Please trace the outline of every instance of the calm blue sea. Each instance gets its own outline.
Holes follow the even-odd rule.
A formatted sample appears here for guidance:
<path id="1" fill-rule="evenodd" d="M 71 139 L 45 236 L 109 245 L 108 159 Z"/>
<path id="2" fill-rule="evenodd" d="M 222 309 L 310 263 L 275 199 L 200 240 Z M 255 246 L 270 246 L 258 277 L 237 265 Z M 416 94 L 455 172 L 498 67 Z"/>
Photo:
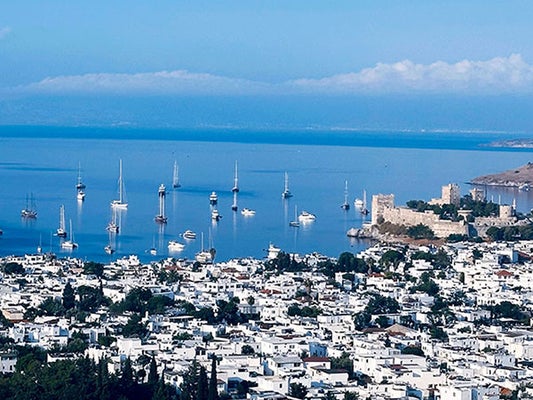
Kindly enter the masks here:
<path id="1" fill-rule="evenodd" d="M 345 233 L 350 227 L 360 227 L 364 219 L 353 207 L 354 198 L 362 198 L 365 189 L 369 203 L 373 193 L 395 193 L 398 205 L 412 199 L 427 199 L 440 196 L 440 186 L 452 182 L 460 183 L 463 194 L 471 187 L 466 182 L 475 177 L 520 166 L 532 160 L 532 152 L 524 150 L 506 150 L 484 147 L 490 141 L 515 137 L 502 134 L 458 133 L 363 132 L 306 130 L 296 131 L 272 130 L 257 131 L 214 129 L 188 131 L 109 128 L 0 127 L 0 230 L 0 255 L 34 253 L 40 242 L 44 250 L 99 261 L 137 254 L 144 260 L 168 257 L 167 241 L 176 240 L 186 244 L 184 251 L 170 256 L 191 258 L 201 249 L 200 236 L 204 233 L 204 248 L 211 242 L 217 251 L 217 260 L 248 256 L 261 257 L 266 255 L 265 249 L 272 243 L 288 252 L 306 253 L 316 251 L 329 256 L 337 256 L 344 251 L 356 252 L 368 246 L 368 242 L 350 240 Z M 111 218 L 110 202 L 116 198 L 120 159 L 123 159 L 123 175 L 129 208 L 119 214 L 120 233 L 111 237 L 105 229 Z M 533 193 L 509 189 L 489 189 L 488 197 L 506 203 L 516 200 L 519 211 L 529 211 L 533 206 Z M 72 221 L 74 238 L 80 247 L 70 253 L 59 248 L 60 239 L 51 235 L 59 225 L 59 207 L 64 204 L 67 224 Z M 166 209 L 168 220 L 167 226 L 156 225 L 153 218 L 158 212 L 158 186 L 163 183 L 167 186 Z M 317 214 L 316 222 L 297 228 L 290 227 L 288 222 L 294 219 L 295 208 Z M 29 194 L 33 194 L 38 214 L 35 221 L 21 220 L 20 213 Z M 234 165 L 237 160 L 239 168 L 238 212 L 231 211 Z M 211 221 L 209 195 L 213 190 L 219 194 L 218 210 L 223 217 L 217 224 Z M 77 202 L 75 187 L 80 163 L 87 199 L 82 203 Z M 180 189 L 171 189 L 174 160 L 179 164 Z M 346 213 L 340 207 L 344 199 L 344 181 L 347 179 L 351 209 Z M 289 176 L 289 185 L 294 197 L 282 201 L 285 170 Z M 197 240 L 187 242 L 178 236 L 188 228 L 198 233 Z M 256 216 L 245 217 L 239 212 L 244 206 L 256 210 Z M 111 241 L 117 252 L 109 257 L 102 248 Z M 158 256 L 152 256 L 146 251 L 154 245 Z"/>

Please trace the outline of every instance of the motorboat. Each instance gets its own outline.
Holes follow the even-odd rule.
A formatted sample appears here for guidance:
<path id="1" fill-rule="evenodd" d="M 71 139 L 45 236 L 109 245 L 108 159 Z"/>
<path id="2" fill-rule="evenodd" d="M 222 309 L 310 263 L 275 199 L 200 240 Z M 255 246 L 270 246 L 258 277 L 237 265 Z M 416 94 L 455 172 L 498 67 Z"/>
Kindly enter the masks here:
<path id="1" fill-rule="evenodd" d="M 215 191 L 214 191 L 210 194 L 209 199 L 209 201 L 211 205 L 216 205 L 218 202 L 218 197 Z"/>
<path id="2" fill-rule="evenodd" d="M 178 252 L 182 251 L 185 247 L 185 245 L 174 240 L 170 240 L 168 243 L 168 250 L 171 252 Z"/>
<path id="3" fill-rule="evenodd" d="M 108 254 L 110 255 L 114 253 L 115 251 L 112 247 L 111 245 L 107 245 L 104 247 L 104 251 Z"/>
<path id="4" fill-rule="evenodd" d="M 84 201 L 85 199 L 85 193 L 82 189 L 78 189 L 77 196 L 77 200 L 80 201 Z"/>
<path id="5" fill-rule="evenodd" d="M 244 216 L 254 216 L 256 212 L 257 211 L 248 208 L 244 208 L 241 210 L 241 214 Z"/>
<path id="6" fill-rule="evenodd" d="M 267 250 L 268 254 L 267 257 L 270 261 L 270 259 L 275 259 L 278 255 L 280 252 L 282 250 L 271 243 L 270 243 L 268 248 Z"/>
<path id="7" fill-rule="evenodd" d="M 213 209 L 211 213 L 211 217 L 213 221 L 219 221 L 222 217 L 219 213 L 217 209 Z"/>
<path id="8" fill-rule="evenodd" d="M 196 233 L 191 230 L 186 230 L 182 235 L 183 238 L 187 240 L 192 240 L 196 239 Z"/>
<path id="9" fill-rule="evenodd" d="M 303 223 L 307 222 L 311 222 L 316 220 L 316 216 L 313 214 L 306 211 L 302 211 L 298 217 L 298 220 Z"/>

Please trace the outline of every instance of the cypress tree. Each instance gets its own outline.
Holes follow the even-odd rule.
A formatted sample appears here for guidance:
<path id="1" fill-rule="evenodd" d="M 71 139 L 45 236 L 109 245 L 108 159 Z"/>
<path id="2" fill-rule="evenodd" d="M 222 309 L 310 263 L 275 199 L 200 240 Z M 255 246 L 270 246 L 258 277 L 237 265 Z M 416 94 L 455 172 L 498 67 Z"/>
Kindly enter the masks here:
<path id="1" fill-rule="evenodd" d="M 157 365 L 154 357 L 152 357 L 150 364 L 149 372 L 148 377 L 148 384 L 154 386 L 155 386 L 158 381 L 159 381 L 159 377 L 157 371 Z"/>
<path id="2" fill-rule="evenodd" d="M 208 380 L 206 368 L 200 365 L 198 380 L 197 395 L 196 399 L 199 400 L 208 400 Z"/>
<path id="3" fill-rule="evenodd" d="M 64 287 L 62 301 L 63 307 L 67 310 L 71 309 L 75 307 L 75 296 L 74 291 L 69 281 Z"/>
<path id="4" fill-rule="evenodd" d="M 212 355 L 211 374 L 209 382 L 208 399 L 209 400 L 217 400 L 219 399 L 217 383 L 217 359 L 216 355 Z"/>
<path id="5" fill-rule="evenodd" d="M 185 375 L 184 375 L 182 384 L 180 385 L 181 393 L 180 400 L 197 400 L 197 392 L 199 373 L 199 365 L 196 359 L 194 359 Z"/>

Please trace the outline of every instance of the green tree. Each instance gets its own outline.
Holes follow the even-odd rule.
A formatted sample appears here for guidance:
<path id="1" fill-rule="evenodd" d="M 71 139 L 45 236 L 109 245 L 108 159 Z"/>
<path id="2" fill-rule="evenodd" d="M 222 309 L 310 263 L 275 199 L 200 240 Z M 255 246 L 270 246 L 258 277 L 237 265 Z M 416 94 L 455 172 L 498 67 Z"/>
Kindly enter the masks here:
<path id="1" fill-rule="evenodd" d="M 142 321 L 140 314 L 133 314 L 123 328 L 122 333 L 124 337 L 143 337 L 147 331 L 145 325 Z"/>
<path id="2" fill-rule="evenodd" d="M 92 262 L 94 261 L 89 261 L 84 264 L 84 273 L 88 275 L 94 275 L 99 278 L 102 278 L 104 271 L 104 265 L 100 263 Z"/>
<path id="3" fill-rule="evenodd" d="M 197 400 L 197 393 L 199 374 L 199 365 L 196 359 L 194 359 L 185 374 L 184 374 L 182 382 L 180 386 L 181 393 L 180 400 Z"/>
<path id="4" fill-rule="evenodd" d="M 158 383 L 159 379 L 159 376 L 157 372 L 157 364 L 154 357 L 152 357 L 150 363 L 150 365 L 148 377 L 148 384 L 152 386 L 154 386 Z"/>
<path id="5" fill-rule="evenodd" d="M 211 372 L 209 381 L 208 396 L 208 400 L 219 400 L 218 390 L 217 375 L 217 359 L 216 355 L 213 354 L 211 357 Z"/>
<path id="6" fill-rule="evenodd" d="M 75 295 L 74 290 L 71 285 L 70 282 L 67 282 L 64 288 L 62 296 L 62 304 L 65 310 L 69 310 L 75 307 Z"/>
<path id="7" fill-rule="evenodd" d="M 253 347 L 249 345 L 246 344 L 241 347 L 241 354 L 246 355 L 250 355 L 255 354 L 255 351 Z"/>
<path id="8" fill-rule="evenodd" d="M 308 390 L 306 386 L 300 383 L 291 383 L 289 388 L 289 392 L 291 396 L 299 399 L 304 399 L 308 392 Z"/>
<path id="9" fill-rule="evenodd" d="M 198 384 L 197 391 L 196 400 L 208 400 L 209 390 L 209 385 L 206 368 L 204 366 L 200 366 L 199 370 L 198 379 Z"/>

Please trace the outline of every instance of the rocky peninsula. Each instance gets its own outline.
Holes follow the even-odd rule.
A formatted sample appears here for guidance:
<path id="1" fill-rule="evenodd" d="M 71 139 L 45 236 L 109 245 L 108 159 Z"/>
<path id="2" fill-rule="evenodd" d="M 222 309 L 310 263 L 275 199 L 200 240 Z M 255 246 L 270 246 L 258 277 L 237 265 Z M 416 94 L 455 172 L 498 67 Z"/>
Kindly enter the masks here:
<path id="1" fill-rule="evenodd" d="M 495 174 L 482 176 L 474 178 L 470 183 L 472 184 L 511 187 L 515 187 L 523 189 L 529 188 L 533 183 L 533 163 L 530 162 L 525 165 L 520 167 Z"/>

